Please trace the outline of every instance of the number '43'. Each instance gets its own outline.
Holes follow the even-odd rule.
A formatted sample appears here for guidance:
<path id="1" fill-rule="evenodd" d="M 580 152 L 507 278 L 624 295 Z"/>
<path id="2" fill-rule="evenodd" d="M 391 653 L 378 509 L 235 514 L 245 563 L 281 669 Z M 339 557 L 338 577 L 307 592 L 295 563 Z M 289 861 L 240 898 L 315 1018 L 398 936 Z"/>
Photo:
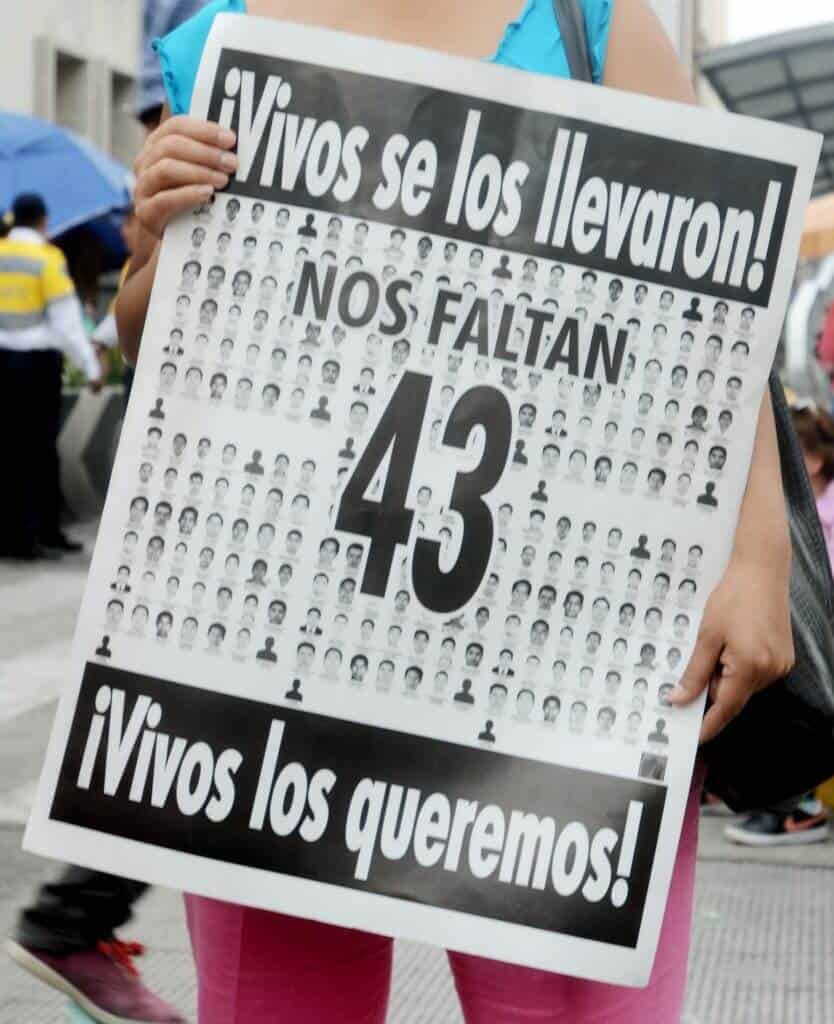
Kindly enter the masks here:
<path id="1" fill-rule="evenodd" d="M 440 542 L 421 537 L 415 543 L 412 564 L 414 592 L 424 608 L 444 615 L 460 608 L 472 598 L 480 586 L 490 561 L 494 534 L 493 516 L 484 498 L 498 483 L 505 469 L 512 438 L 512 413 L 505 394 L 492 386 L 478 386 L 464 392 L 451 411 L 443 439 L 445 445 L 465 451 L 472 430 L 482 426 L 486 438 L 480 463 L 472 471 L 457 473 L 447 508 L 462 517 L 463 533 L 457 561 L 447 573 L 440 569 Z M 398 545 L 408 545 L 415 513 L 406 504 L 431 390 L 431 377 L 408 371 L 402 377 L 342 494 L 335 529 L 367 537 L 371 543 L 360 591 L 378 597 L 384 597 Z M 364 497 L 390 448 L 391 456 L 380 501 L 370 500 Z"/>

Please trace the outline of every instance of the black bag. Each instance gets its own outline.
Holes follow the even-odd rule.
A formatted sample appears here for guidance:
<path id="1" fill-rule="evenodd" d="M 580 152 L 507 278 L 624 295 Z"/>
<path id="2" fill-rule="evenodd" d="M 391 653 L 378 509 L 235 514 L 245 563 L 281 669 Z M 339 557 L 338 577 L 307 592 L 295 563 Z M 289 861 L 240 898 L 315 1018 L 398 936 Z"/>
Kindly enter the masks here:
<path id="1" fill-rule="evenodd" d="M 774 370 L 769 379 L 779 448 L 780 464 L 792 542 L 791 611 L 796 660 L 791 673 L 752 697 L 742 712 L 717 737 L 699 749 L 708 768 L 706 786 L 737 812 L 771 806 L 801 795 L 834 774 L 834 585 L 825 541 L 801 451 L 780 380 Z M 580 0 L 554 0 L 555 17 L 560 29 L 572 78 L 578 81 L 592 82 L 584 18 Z"/>

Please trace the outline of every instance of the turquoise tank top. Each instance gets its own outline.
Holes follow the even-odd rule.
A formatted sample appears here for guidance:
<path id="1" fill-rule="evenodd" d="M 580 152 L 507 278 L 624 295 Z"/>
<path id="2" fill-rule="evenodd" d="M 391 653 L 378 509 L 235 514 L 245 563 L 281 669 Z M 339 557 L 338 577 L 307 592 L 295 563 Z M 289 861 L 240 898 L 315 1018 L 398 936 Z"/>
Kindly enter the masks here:
<path id="1" fill-rule="evenodd" d="M 517 20 L 508 25 L 490 62 L 515 68 L 569 78 L 570 73 L 563 45 L 555 19 L 552 0 L 526 0 L 525 6 Z M 219 13 L 246 13 L 246 0 L 214 0 L 201 11 L 154 45 L 162 66 L 164 83 L 170 109 L 175 115 L 188 112 L 202 52 L 215 16 Z M 613 5 L 614 0 L 582 0 L 594 82 L 598 83 L 602 77 Z"/>

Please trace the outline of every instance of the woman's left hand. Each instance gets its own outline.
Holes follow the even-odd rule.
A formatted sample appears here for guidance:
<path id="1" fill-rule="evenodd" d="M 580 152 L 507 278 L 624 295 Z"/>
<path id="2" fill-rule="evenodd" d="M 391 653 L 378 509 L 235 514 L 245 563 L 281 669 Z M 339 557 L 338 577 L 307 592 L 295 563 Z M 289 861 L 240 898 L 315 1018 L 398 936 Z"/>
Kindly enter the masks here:
<path id="1" fill-rule="evenodd" d="M 776 680 L 785 676 L 795 662 L 790 615 L 789 579 L 783 570 L 734 557 L 706 605 L 693 654 L 687 668 L 670 700 L 673 705 L 682 706 L 692 703 L 708 686 L 712 703 L 703 720 L 700 737 L 701 744 L 711 740 L 743 709 L 750 697 Z"/>

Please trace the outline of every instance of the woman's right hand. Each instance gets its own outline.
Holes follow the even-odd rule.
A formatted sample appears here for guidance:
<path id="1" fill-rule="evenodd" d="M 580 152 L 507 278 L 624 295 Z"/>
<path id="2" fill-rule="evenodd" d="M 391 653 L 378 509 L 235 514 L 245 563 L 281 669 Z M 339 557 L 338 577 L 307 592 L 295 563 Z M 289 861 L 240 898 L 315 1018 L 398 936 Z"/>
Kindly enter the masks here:
<path id="1" fill-rule="evenodd" d="M 167 224 L 177 214 L 206 202 L 216 191 L 225 187 L 238 165 L 237 157 L 231 150 L 236 140 L 234 133 L 214 123 L 183 115 L 167 118 L 148 138 L 135 163 L 136 182 L 135 193 L 135 209 L 137 218 L 144 228 L 156 238 L 160 238 Z"/>

